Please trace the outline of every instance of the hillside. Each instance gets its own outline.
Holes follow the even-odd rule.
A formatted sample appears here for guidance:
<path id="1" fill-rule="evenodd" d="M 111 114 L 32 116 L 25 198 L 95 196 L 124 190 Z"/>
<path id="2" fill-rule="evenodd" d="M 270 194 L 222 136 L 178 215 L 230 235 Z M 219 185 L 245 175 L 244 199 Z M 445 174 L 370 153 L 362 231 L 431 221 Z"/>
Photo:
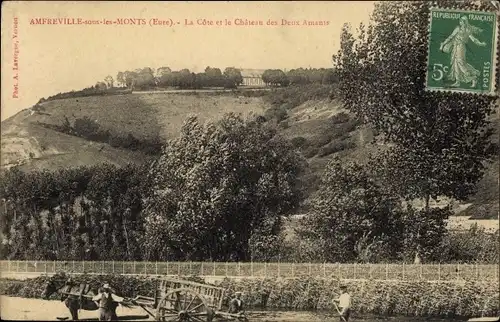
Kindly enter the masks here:
<path id="1" fill-rule="evenodd" d="M 322 170 L 334 154 L 344 159 L 364 160 L 370 152 L 378 148 L 373 142 L 372 130 L 352 120 L 337 101 L 327 99 L 324 89 L 305 88 L 303 93 L 289 92 L 294 89 L 287 89 L 280 92 L 274 91 L 266 96 L 241 93 L 214 94 L 210 93 L 184 94 L 160 93 L 139 93 L 120 95 L 72 98 L 44 102 L 3 121 L 1 130 L 2 144 L 1 164 L 4 168 L 19 165 L 22 170 L 41 169 L 52 169 L 108 162 L 118 165 L 149 160 L 152 156 L 143 151 L 124 148 L 122 143 L 130 138 L 137 140 L 138 144 L 173 138 L 177 135 L 184 120 L 189 114 L 197 114 L 201 120 L 220 118 L 224 113 L 231 112 L 246 114 L 253 113 L 262 114 L 277 121 L 281 134 L 288 138 L 309 159 L 310 171 L 303 176 L 302 181 L 309 192 L 315 191 Z M 488 218 L 496 218 L 498 214 L 498 160 L 489 166 L 486 176 L 479 185 L 479 192 L 466 204 L 456 206 L 457 211 L 469 216 Z M 110 138 L 121 138 L 117 144 L 110 144 L 106 140 L 100 142 L 61 132 L 65 123 L 72 124 L 87 117 L 101 131 L 107 131 Z M 498 123 L 498 113 L 493 118 Z"/>

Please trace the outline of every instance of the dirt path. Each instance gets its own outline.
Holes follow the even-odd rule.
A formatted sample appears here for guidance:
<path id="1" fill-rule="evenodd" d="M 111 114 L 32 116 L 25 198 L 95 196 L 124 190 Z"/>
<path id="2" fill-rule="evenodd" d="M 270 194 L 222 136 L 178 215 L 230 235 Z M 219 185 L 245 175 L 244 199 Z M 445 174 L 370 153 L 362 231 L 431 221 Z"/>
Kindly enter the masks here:
<path id="1" fill-rule="evenodd" d="M 2 296 L 0 298 L 0 315 L 2 320 L 38 320 L 57 321 L 57 317 L 70 317 L 69 312 L 63 302 L 57 301 L 49 301 L 37 299 L 29 299 L 14 297 Z M 127 309 L 129 308 L 117 307 L 117 314 L 121 320 L 145 321 L 149 319 L 143 319 L 146 314 L 141 308 Z M 79 318 L 87 320 L 98 320 L 98 311 L 87 311 L 81 310 L 79 313 Z"/>
<path id="2" fill-rule="evenodd" d="M 69 312 L 63 303 L 59 301 L 49 301 L 37 299 L 29 299 L 14 297 L 0 295 L 0 316 L 2 320 L 36 320 L 57 321 L 57 317 L 70 317 Z M 335 322 L 340 321 L 333 312 L 317 312 L 295 311 L 276 311 L 269 310 L 265 311 L 248 311 L 248 317 L 251 322 Z M 456 320 L 450 319 L 438 319 L 387 317 L 370 317 L 354 316 L 351 321 L 364 322 L 429 322 L 433 321 L 438 322 L 450 322 Z M 148 318 L 145 313 L 141 308 L 128 309 L 120 306 L 116 311 L 120 321 L 153 321 L 153 318 Z M 90 320 L 97 321 L 98 311 L 85 311 L 81 310 L 79 317 L 82 320 Z"/>

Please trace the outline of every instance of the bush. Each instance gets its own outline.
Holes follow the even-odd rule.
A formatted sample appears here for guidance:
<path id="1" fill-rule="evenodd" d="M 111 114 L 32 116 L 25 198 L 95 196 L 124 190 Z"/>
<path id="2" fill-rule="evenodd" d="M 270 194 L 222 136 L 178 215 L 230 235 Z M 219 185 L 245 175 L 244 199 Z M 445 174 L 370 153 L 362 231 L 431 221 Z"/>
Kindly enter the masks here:
<path id="1" fill-rule="evenodd" d="M 330 119 L 332 124 L 338 124 L 345 123 L 351 120 L 348 114 L 344 112 L 342 112 L 330 117 Z"/>
<path id="2" fill-rule="evenodd" d="M 306 138 L 302 137 L 295 137 L 291 139 L 291 143 L 294 147 L 299 148 L 300 148 L 304 147 L 307 143 L 308 142 Z"/>
<path id="3" fill-rule="evenodd" d="M 303 153 L 304 157 L 308 158 L 312 158 L 313 157 L 317 154 L 319 149 L 315 147 L 311 146 L 310 147 L 306 149 Z"/>
<path id="4" fill-rule="evenodd" d="M 274 119 L 278 123 L 288 118 L 288 114 L 285 108 L 281 107 L 271 107 L 271 108 L 265 111 L 264 115 L 268 121 Z"/>
<path id="5" fill-rule="evenodd" d="M 334 153 L 354 148 L 356 145 L 355 143 L 347 141 L 335 141 L 323 147 L 319 150 L 318 155 L 320 157 L 326 156 Z"/>
<path id="6" fill-rule="evenodd" d="M 324 133 L 320 135 L 316 135 L 311 141 L 312 146 L 319 148 L 326 145 L 331 142 L 332 138 L 332 134 L 330 133 Z"/>
<path id="7" fill-rule="evenodd" d="M 452 231 L 447 233 L 440 246 L 440 259 L 444 262 L 468 262 L 491 263 L 499 263 L 500 261 L 498 250 L 500 246 L 499 241 L 499 233 L 498 229 L 495 233 L 488 232 L 483 228 L 479 228 L 476 224 L 466 231 Z"/>

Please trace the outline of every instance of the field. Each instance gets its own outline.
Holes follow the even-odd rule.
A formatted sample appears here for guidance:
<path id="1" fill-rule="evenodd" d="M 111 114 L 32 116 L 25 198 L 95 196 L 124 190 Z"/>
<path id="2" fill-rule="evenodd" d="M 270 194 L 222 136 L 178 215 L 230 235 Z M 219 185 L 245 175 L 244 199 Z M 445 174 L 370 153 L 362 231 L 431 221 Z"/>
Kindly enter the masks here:
<path id="1" fill-rule="evenodd" d="M 265 109 L 261 98 L 244 98 L 233 95 L 204 95 L 202 100 L 198 95 L 189 94 L 163 94 L 131 94 L 96 97 L 86 97 L 66 99 L 45 102 L 34 108 L 25 110 L 2 122 L 1 163 L 2 167 L 20 165 L 22 170 L 43 169 L 50 169 L 88 165 L 105 162 L 121 165 L 131 162 L 142 162 L 150 158 L 141 153 L 113 147 L 104 143 L 90 141 L 62 133 L 46 127 L 46 124 L 61 126 L 66 118 L 72 123 L 79 118 L 88 117 L 96 122 L 103 129 L 108 130 L 114 135 L 126 136 L 130 134 L 139 139 L 153 139 L 157 137 L 169 139 L 177 135 L 187 115 L 196 114 L 202 120 L 210 119 L 215 120 L 227 112 L 240 113 L 244 115 L 251 113 L 260 113 Z"/>

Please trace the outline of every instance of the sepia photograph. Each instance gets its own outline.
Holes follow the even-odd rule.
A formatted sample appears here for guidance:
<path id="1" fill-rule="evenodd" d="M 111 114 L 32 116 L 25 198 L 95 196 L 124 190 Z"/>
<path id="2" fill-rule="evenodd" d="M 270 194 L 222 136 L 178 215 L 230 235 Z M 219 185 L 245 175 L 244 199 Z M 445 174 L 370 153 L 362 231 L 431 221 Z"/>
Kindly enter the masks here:
<path id="1" fill-rule="evenodd" d="M 0 258 L 0 316 L 1 320 L 35 321 L 324 322 L 405 322 L 500 321 L 500 244 L 499 215 L 500 131 L 499 0 L 431 1 L 2 1 L 1 38 Z"/>

